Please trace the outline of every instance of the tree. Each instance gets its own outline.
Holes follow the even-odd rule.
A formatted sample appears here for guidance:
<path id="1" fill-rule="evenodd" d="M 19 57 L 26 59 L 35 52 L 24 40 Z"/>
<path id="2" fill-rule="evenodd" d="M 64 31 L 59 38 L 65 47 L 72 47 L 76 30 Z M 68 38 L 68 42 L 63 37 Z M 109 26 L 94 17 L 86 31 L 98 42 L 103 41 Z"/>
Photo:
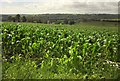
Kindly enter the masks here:
<path id="1" fill-rule="evenodd" d="M 37 23 L 41 23 L 41 19 L 38 19 Z"/>
<path id="2" fill-rule="evenodd" d="M 27 20 L 25 16 L 24 16 L 21 18 L 22 22 L 26 22 Z"/>
<path id="3" fill-rule="evenodd" d="M 10 21 L 12 21 L 12 16 L 8 16 L 8 21 L 12 22 Z"/>
<path id="4" fill-rule="evenodd" d="M 64 19 L 64 24 L 68 24 L 68 19 Z"/>
<path id="5" fill-rule="evenodd" d="M 20 22 L 20 15 L 18 13 L 15 18 L 17 22 Z"/>
<path id="6" fill-rule="evenodd" d="M 14 23 L 15 21 L 15 17 L 13 15 L 12 20 Z"/>
<path id="7" fill-rule="evenodd" d="M 70 20 L 69 19 L 68 24 L 71 25 L 75 24 L 74 20 Z"/>
<path id="8" fill-rule="evenodd" d="M 47 24 L 47 20 L 46 19 L 42 19 L 41 22 L 45 24 Z"/>
<path id="9" fill-rule="evenodd" d="M 26 19 L 27 19 L 27 22 L 33 22 L 33 16 L 29 15 L 28 15 Z"/>

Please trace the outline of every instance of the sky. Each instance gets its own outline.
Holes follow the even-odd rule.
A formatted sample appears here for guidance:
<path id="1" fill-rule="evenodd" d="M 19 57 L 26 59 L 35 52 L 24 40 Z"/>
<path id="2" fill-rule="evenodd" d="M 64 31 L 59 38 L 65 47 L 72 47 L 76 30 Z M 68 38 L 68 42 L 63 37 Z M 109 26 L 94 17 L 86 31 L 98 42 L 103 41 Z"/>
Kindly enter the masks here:
<path id="1" fill-rule="evenodd" d="M 65 13 L 70 14 L 118 14 L 118 3 L 120 0 L 0 0 L 0 14 L 49 14 L 47 13 L 51 14 L 62 13 L 67 14 Z"/>

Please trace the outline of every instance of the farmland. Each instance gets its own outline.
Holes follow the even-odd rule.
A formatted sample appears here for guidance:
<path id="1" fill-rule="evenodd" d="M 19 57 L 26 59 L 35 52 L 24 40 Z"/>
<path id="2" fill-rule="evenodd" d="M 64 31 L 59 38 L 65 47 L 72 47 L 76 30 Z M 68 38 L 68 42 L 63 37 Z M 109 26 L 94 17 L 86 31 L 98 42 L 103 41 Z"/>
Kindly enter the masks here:
<path id="1" fill-rule="evenodd" d="M 2 35 L 2 48 L 3 58 L 2 72 L 3 70 L 2 77 L 4 79 L 100 79 L 104 78 L 109 79 L 115 79 L 119 77 L 120 75 L 119 62 L 118 47 L 120 43 L 119 35 L 118 30 L 117 23 L 113 22 L 114 23 L 104 22 L 84 22 L 79 24 L 71 25 L 48 24 L 23 23 L 14 23 L 10 22 L 12 23 L 3 23 L 1 24 L 2 28 L 1 37 Z"/>

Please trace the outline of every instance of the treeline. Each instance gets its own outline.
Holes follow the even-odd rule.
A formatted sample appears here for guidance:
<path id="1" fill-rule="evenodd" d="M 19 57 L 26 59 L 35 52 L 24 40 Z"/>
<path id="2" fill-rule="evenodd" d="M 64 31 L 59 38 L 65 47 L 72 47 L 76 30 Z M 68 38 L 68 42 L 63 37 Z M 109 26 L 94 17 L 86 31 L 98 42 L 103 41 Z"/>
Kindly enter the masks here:
<path id="1" fill-rule="evenodd" d="M 69 25 L 75 24 L 75 21 L 72 19 L 67 18 L 69 19 L 65 18 L 67 19 L 51 19 L 47 18 L 37 15 L 28 15 L 26 16 L 18 14 L 14 16 L 10 16 L 10 14 L 7 18 L 7 20 L 3 20 L 3 21 L 16 22 L 27 22 L 38 23 L 51 24 L 71 24 Z"/>
<path id="2" fill-rule="evenodd" d="M 17 16 L 9 16 L 7 17 L 7 21 L 14 22 L 26 22 L 27 20 L 28 19 L 24 16 L 21 17 L 20 14 L 15 15 Z"/>
<path id="3" fill-rule="evenodd" d="M 12 14 L 14 15 L 10 14 L 12 15 L 2 15 L 2 21 L 5 22 L 3 21 L 14 22 L 27 22 L 38 23 L 53 24 L 68 24 L 72 25 L 73 24 L 82 22 L 86 22 L 89 21 L 87 22 L 94 21 L 105 21 L 109 19 L 109 20 L 114 19 L 118 19 L 118 15 L 116 14 L 42 14 L 32 15 L 26 14 L 28 15 L 24 14 L 16 14 L 18 15 Z"/>

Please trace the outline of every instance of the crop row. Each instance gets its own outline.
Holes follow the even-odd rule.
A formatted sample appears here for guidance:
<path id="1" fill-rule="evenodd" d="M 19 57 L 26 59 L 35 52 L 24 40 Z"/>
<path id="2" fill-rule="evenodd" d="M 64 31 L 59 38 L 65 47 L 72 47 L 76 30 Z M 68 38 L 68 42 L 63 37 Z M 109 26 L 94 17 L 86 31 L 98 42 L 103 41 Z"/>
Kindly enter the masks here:
<path id="1" fill-rule="evenodd" d="M 36 68 L 49 68 L 49 71 L 51 71 L 56 74 L 57 72 L 57 75 L 60 71 L 60 68 L 63 73 L 63 71 L 70 72 L 78 74 L 81 72 L 83 74 L 90 73 L 95 74 L 99 71 L 100 72 L 104 72 L 104 71 L 109 69 L 109 73 L 113 71 L 114 70 L 112 66 L 110 70 L 110 65 L 105 63 L 107 62 L 105 61 L 111 61 L 115 62 L 119 59 L 118 54 L 118 46 L 120 41 L 119 39 L 119 35 L 117 32 L 107 31 L 100 31 L 98 30 L 91 32 L 80 30 L 76 32 L 71 29 L 61 28 L 58 27 L 54 28 L 49 27 L 28 25 L 29 26 L 22 24 L 2 24 L 3 29 L 2 30 L 2 44 L 3 58 L 7 60 L 9 62 L 14 61 L 15 57 L 19 56 L 19 57 L 27 59 L 31 59 L 32 61 L 36 61 L 35 64 L 36 64 Z M 114 74 L 112 75 L 109 76 L 111 77 L 115 77 Z M 100 75 L 101 77 L 103 76 L 101 75 Z M 63 67 L 64 69 L 61 68 Z"/>

